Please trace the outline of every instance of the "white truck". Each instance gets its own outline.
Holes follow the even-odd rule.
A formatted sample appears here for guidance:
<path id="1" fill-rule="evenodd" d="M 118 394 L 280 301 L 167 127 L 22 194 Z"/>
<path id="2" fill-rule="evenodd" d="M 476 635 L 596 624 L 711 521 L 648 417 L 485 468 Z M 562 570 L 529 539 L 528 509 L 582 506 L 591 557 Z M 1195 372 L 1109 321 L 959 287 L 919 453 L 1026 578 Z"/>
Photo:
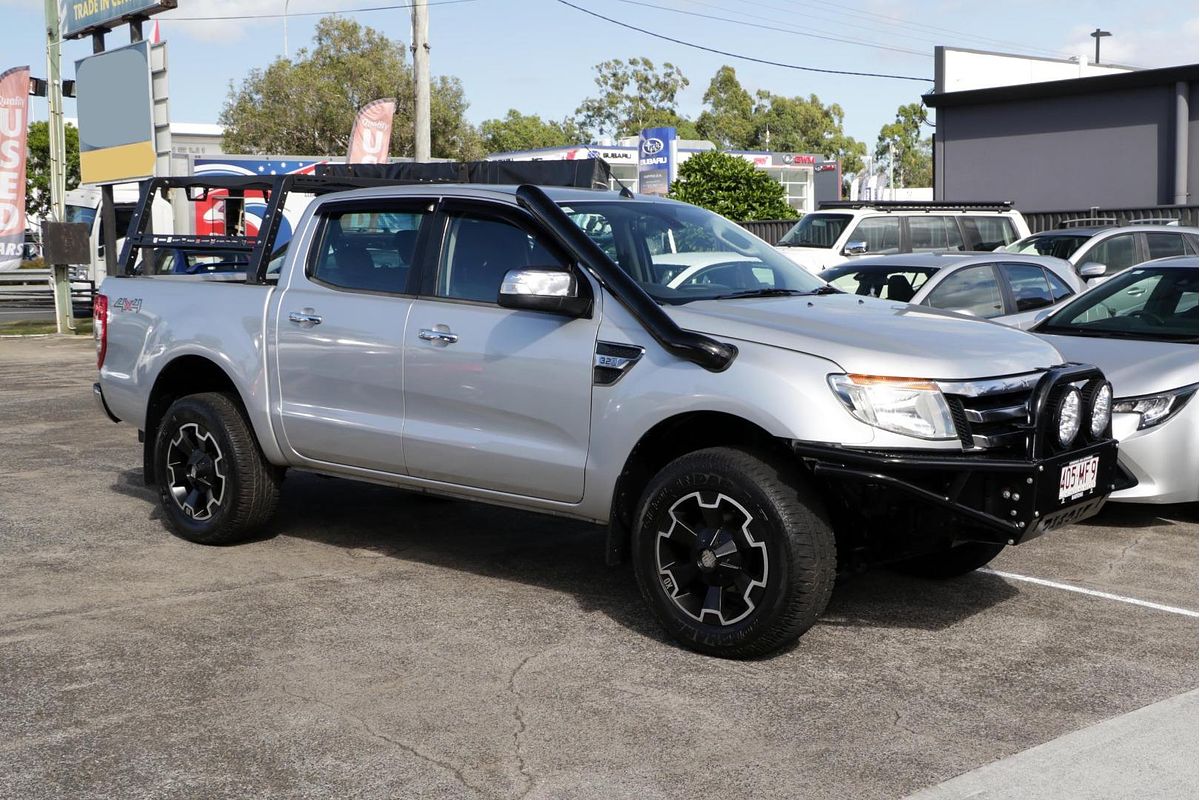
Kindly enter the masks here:
<path id="1" fill-rule="evenodd" d="M 738 226 L 714 214 L 673 200 L 581 189 L 423 183 L 339 191 L 359 183 L 285 178 L 269 187 L 276 212 L 288 191 L 326 191 L 309 205 L 285 258 L 270 262 L 273 215 L 253 240 L 190 241 L 193 248 L 243 246 L 250 255 L 245 275 L 109 277 L 101 287 L 96 317 L 99 376 L 94 392 L 105 414 L 138 430 L 144 442 L 144 476 L 158 490 L 166 523 L 183 537 L 205 544 L 235 543 L 270 525 L 287 469 L 303 470 L 574 518 L 608 526 L 608 561 L 631 559 L 642 593 L 665 630 L 689 648 L 717 656 L 751 657 L 787 646 L 814 623 L 829 601 L 837 571 L 883 561 L 931 578 L 955 575 L 983 566 L 1004 548 L 1097 512 L 1114 486 L 1116 446 L 1110 434 L 1111 387 L 1096 367 L 1065 363 L 1053 347 L 1027 333 L 934 310 L 834 290 Z M 123 259 L 131 266 L 137 249 L 179 245 L 178 237 L 141 233 L 145 193 Z M 679 253 L 704 253 L 672 264 L 664 239 Z"/>

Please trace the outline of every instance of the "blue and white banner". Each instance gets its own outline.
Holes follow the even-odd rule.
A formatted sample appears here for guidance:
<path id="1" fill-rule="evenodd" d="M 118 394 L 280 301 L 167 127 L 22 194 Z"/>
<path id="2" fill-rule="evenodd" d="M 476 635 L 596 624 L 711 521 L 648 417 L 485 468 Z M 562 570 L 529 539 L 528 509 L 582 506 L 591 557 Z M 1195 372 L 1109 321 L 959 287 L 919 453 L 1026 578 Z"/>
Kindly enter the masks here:
<path id="1" fill-rule="evenodd" d="M 638 166 L 638 192 L 645 194 L 666 195 L 675 176 L 677 160 L 677 146 L 676 129 L 672 127 L 644 128 L 639 135 Z"/>

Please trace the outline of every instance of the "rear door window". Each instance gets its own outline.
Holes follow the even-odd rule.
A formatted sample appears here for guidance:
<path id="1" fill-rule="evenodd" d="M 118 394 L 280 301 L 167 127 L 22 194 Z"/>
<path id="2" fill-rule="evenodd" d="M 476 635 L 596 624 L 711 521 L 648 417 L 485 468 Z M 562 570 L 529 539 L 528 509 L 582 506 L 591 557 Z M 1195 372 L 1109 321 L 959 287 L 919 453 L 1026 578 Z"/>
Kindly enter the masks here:
<path id="1" fill-rule="evenodd" d="M 967 267 L 959 270 L 948 276 L 932 290 L 924 303 L 933 307 L 970 314 L 984 319 L 999 316 L 1005 313 L 1001 292 L 992 264 Z"/>
<path id="2" fill-rule="evenodd" d="M 930 216 L 911 216 L 907 218 L 911 248 L 913 253 L 928 252 L 960 251 L 965 249 L 962 236 L 956 221 L 948 216 L 932 215 Z"/>
<path id="3" fill-rule="evenodd" d="M 850 234 L 846 244 L 865 242 L 867 246 L 867 252 L 873 254 L 894 254 L 900 252 L 900 219 L 896 217 L 870 217 L 862 220 Z"/>
<path id="4" fill-rule="evenodd" d="M 1154 259 L 1188 254 L 1182 234 L 1160 233 L 1145 233 L 1149 255 L 1149 259 Z"/>
<path id="5" fill-rule="evenodd" d="M 1017 234 L 1013 221 L 1005 217 L 967 217 L 959 218 L 972 242 L 972 250 L 990 252 L 1017 241 Z"/>
<path id="6" fill-rule="evenodd" d="M 386 210 L 356 210 L 343 212 L 332 211 L 325 219 L 320 247 L 311 271 L 312 277 L 319 282 L 343 289 L 398 293 L 407 292 L 417 233 L 428 211 Z"/>

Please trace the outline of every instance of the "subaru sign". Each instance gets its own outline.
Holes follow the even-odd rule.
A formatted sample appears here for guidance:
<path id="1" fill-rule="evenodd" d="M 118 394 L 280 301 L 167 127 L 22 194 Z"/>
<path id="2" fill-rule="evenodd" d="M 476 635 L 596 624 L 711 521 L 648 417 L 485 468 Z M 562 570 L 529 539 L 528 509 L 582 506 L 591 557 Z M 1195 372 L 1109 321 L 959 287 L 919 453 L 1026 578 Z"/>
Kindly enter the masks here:
<path id="1" fill-rule="evenodd" d="M 669 191 L 670 185 L 675 176 L 676 154 L 677 148 L 676 129 L 672 127 L 644 128 L 639 135 L 638 168 L 638 188 L 640 193 L 664 195 Z"/>

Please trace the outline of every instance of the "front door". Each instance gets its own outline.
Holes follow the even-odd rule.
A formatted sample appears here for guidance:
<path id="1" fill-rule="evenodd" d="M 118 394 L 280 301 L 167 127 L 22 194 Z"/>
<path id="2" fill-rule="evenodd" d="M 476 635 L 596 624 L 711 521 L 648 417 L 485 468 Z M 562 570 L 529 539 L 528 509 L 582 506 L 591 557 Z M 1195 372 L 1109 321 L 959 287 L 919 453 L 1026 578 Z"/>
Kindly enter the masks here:
<path id="1" fill-rule="evenodd" d="M 592 370 L 599 320 L 501 308 L 496 301 L 505 272 L 525 266 L 569 270 L 567 259 L 542 238 L 518 211 L 491 203 L 447 203 L 436 227 L 441 243 L 439 258 L 430 260 L 422 297 L 413 303 L 403 345 L 405 407 L 404 448 L 410 475 L 466 486 L 573 503 L 582 499 L 590 428 Z"/>
<path id="2" fill-rule="evenodd" d="M 316 463 L 344 465 L 402 474 L 405 470 L 401 433 L 404 413 L 402 355 L 405 326 L 414 302 L 416 271 L 412 269 L 419 230 L 433 217 L 431 201 L 384 199 L 327 205 L 320 212 L 308 265 L 292 270 L 290 281 L 283 291 L 276 319 L 279 413 L 286 444 L 303 459 Z"/>

